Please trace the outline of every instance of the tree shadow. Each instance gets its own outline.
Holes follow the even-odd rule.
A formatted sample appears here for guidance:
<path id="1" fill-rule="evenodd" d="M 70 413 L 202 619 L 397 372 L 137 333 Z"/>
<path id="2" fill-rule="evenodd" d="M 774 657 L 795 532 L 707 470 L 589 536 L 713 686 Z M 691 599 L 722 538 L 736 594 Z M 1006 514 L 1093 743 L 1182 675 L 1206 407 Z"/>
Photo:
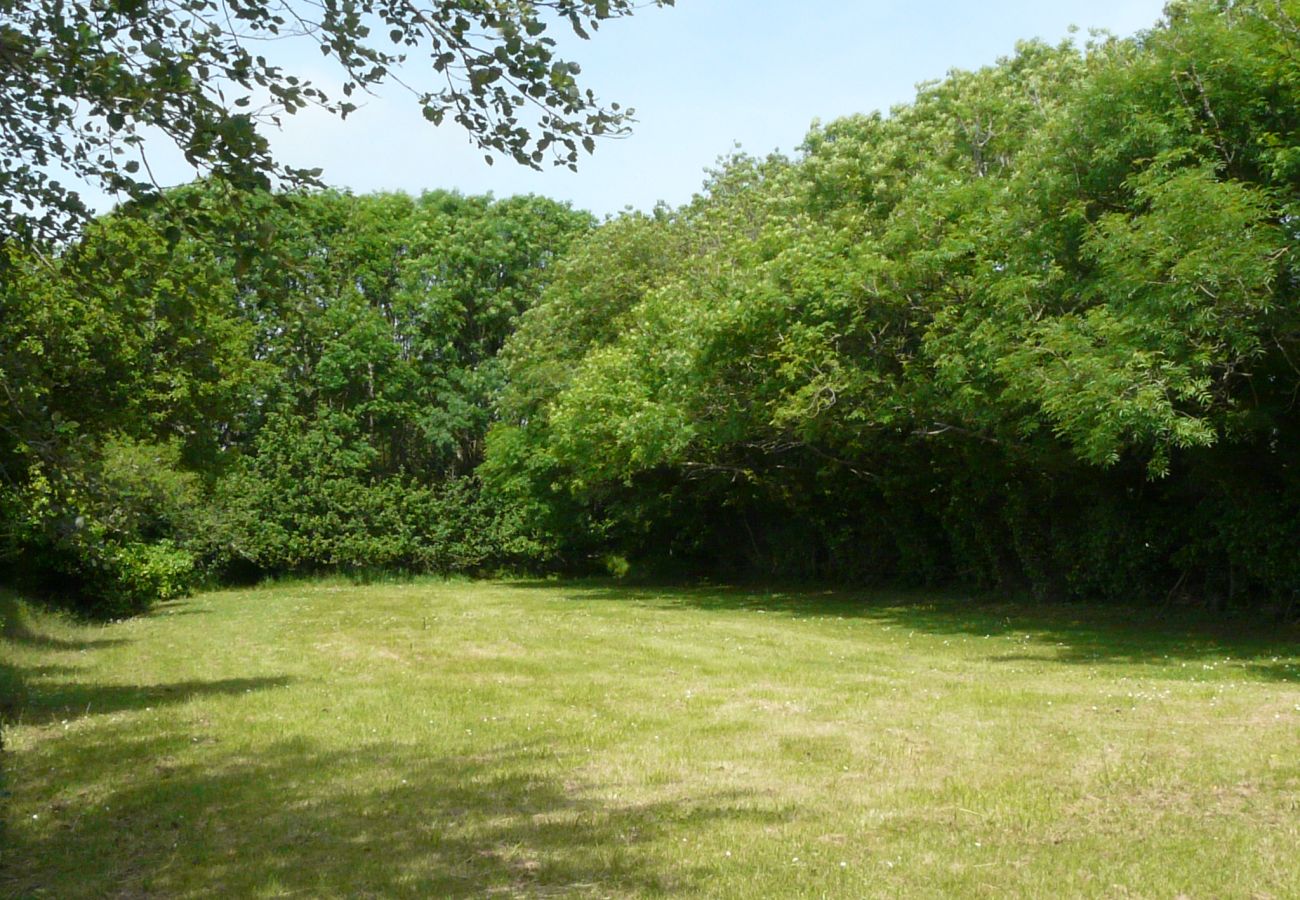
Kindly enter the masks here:
<path id="1" fill-rule="evenodd" d="M 54 663 L 24 664 L 0 655 L 0 722 L 42 725 L 54 721 L 69 721 L 86 716 L 147 709 L 178 703 L 200 696 L 243 693 L 285 686 L 291 682 L 288 678 L 273 677 L 228 679 L 217 681 L 188 681 L 165 684 L 88 684 L 70 680 L 79 670 L 72 666 Z M 22 603 L 12 594 L 0 590 L 0 652 L 5 644 L 42 651 L 75 652 L 94 650 L 124 644 L 127 640 L 118 638 L 66 639 L 40 633 L 32 627 Z"/>
<path id="2" fill-rule="evenodd" d="M 82 717 L 148 709 L 182 703 L 194 698 L 245 693 L 287 686 L 293 681 L 287 677 L 234 678 L 211 681 L 185 681 L 161 684 L 136 685 L 91 684 L 45 680 L 39 676 L 53 674 L 35 669 L 21 669 L 28 698 L 15 715 L 15 721 L 25 725 L 40 725 L 55 721 L 71 721 Z"/>
<path id="3" fill-rule="evenodd" d="M 83 783 L 119 785 L 113 792 L 51 810 L 52 822 L 18 822 L 11 835 L 12 863 L 0 883 L 0 893 L 16 897 L 47 890 L 70 896 L 207 894 L 213 896 L 297 895 L 308 896 L 593 896 L 697 893 L 707 873 L 702 863 L 667 862 L 650 847 L 667 829 L 735 819 L 773 826 L 789 820 L 788 812 L 752 808 L 752 798 L 736 792 L 720 792 L 677 802 L 618 803 L 599 798 L 592 788 L 557 775 L 549 748 L 518 743 L 473 756 L 427 757 L 410 744 L 371 743 L 348 752 L 324 751 L 306 739 L 286 740 L 256 749 L 254 756 L 220 757 L 220 748 L 194 750 L 173 739 L 113 740 L 114 752 L 95 772 L 77 772 Z M 66 866 L 93 857 L 97 865 L 81 872 L 70 892 Z M 139 764 L 141 760 L 163 761 L 163 767 Z"/>
<path id="4" fill-rule="evenodd" d="M 681 587 L 631 586 L 592 581 L 571 583 L 524 581 L 513 584 L 520 589 L 562 590 L 573 601 L 622 601 L 660 609 L 691 609 L 709 612 L 760 612 L 798 619 L 819 618 L 865 619 L 934 635 L 977 637 L 1026 637 L 1029 653 L 991 656 L 992 661 L 1031 661 L 1069 665 L 1122 664 L 1167 665 L 1228 658 L 1254 678 L 1300 683 L 1300 624 L 1282 626 L 1249 620 L 1231 620 L 1181 609 L 1125 608 L 1092 604 L 1009 602 L 1001 598 L 960 596 L 951 593 L 889 590 L 857 591 L 796 588 L 759 590 L 733 586 L 694 585 Z"/>
<path id="5" fill-rule="evenodd" d="M 186 616 L 198 616 L 211 614 L 208 609 L 195 606 L 192 602 L 192 598 L 187 598 L 180 600 L 175 600 L 157 604 L 146 613 L 141 618 L 166 618 Z"/>
<path id="6" fill-rule="evenodd" d="M 79 651 L 125 644 L 124 639 L 110 638 L 87 638 L 71 639 L 55 637 L 38 632 L 33 627 L 18 597 L 8 591 L 0 590 L 0 640 L 35 649 L 59 651 Z"/>

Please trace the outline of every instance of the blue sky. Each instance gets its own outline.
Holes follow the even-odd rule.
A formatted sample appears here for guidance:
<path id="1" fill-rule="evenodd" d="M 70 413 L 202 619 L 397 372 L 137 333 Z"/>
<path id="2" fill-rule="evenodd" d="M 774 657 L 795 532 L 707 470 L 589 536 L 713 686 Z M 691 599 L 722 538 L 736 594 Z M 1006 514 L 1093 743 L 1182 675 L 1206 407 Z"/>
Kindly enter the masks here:
<path id="1" fill-rule="evenodd" d="M 435 128 L 424 121 L 411 99 L 396 91 L 384 91 L 343 123 L 315 110 L 290 117 L 272 144 L 287 163 L 324 167 L 328 183 L 358 191 L 451 188 L 470 193 L 539 193 L 566 200 L 602 215 L 628 207 L 647 209 L 660 200 L 680 204 L 701 187 L 704 170 L 736 144 L 755 154 L 796 149 L 813 120 L 887 108 L 910 99 L 918 82 L 940 78 L 951 68 L 976 68 L 1011 53 L 1018 39 L 1037 37 L 1055 41 L 1065 38 L 1071 25 L 1080 26 L 1079 42 L 1095 27 L 1126 36 L 1157 22 L 1164 0 L 984 0 L 978 3 L 949 0 L 679 0 L 674 8 L 641 10 L 630 19 L 607 23 L 590 42 L 574 41 L 568 55 L 582 64 L 584 82 L 603 98 L 636 108 L 638 122 L 631 138 L 601 143 L 576 174 L 560 169 L 536 173 L 502 159 L 490 168 L 454 124 Z M 187 180 L 180 166 L 164 166 L 163 180 Z"/>

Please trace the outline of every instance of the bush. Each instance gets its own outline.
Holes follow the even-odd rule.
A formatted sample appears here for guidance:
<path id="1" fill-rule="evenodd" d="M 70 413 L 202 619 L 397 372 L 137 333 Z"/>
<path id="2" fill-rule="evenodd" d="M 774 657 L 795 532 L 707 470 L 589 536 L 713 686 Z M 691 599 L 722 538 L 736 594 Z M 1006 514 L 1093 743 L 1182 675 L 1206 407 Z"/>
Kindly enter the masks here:
<path id="1" fill-rule="evenodd" d="M 98 594 L 96 608 L 109 615 L 129 615 L 143 611 L 156 601 L 167 601 L 188 594 L 194 586 L 196 568 L 193 555 L 172 545 L 168 540 L 157 544 L 130 544 L 116 549 L 109 557 L 111 561 L 104 571 L 104 577 L 91 586 Z"/>
<path id="2" fill-rule="evenodd" d="M 176 598 L 191 590 L 197 580 L 196 557 L 188 546 L 206 531 L 205 495 L 196 477 L 180 469 L 178 448 L 170 445 L 151 445 L 115 437 L 98 446 L 87 442 L 78 455 L 67 456 L 63 467 L 46 471 L 33 464 L 22 487 L 0 492 L 0 559 L 13 579 L 87 615 L 98 618 L 112 618 L 144 612 L 154 601 Z"/>
<path id="3" fill-rule="evenodd" d="M 517 564 L 526 547 L 517 537 L 517 528 L 482 491 L 477 478 L 453 477 L 426 485 L 409 476 L 377 474 L 372 470 L 377 452 L 342 419 L 309 421 L 298 416 L 280 415 L 259 434 L 256 454 L 244 458 L 216 487 L 218 512 L 202 553 L 224 572 L 253 566 L 263 574 L 390 571 L 448 574 L 481 572 Z"/>

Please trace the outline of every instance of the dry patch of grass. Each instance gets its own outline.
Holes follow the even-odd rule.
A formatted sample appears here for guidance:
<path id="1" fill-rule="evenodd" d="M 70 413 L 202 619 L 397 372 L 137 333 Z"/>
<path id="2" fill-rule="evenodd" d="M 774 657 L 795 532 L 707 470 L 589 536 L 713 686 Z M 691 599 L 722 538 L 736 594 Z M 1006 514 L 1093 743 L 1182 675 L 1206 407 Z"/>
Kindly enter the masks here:
<path id="1" fill-rule="evenodd" d="M 887 595 L 628 589 L 603 585 L 429 583 L 395 586 L 304 584 L 205 594 L 132 621 L 91 628 L 7 603 L 0 686 L 6 700 L 5 828 L 0 854 L 0 896 L 142 896 L 991 896 L 1300 897 L 1300 652 L 1294 632 L 1247 635 L 1084 608 L 1034 609 Z"/>

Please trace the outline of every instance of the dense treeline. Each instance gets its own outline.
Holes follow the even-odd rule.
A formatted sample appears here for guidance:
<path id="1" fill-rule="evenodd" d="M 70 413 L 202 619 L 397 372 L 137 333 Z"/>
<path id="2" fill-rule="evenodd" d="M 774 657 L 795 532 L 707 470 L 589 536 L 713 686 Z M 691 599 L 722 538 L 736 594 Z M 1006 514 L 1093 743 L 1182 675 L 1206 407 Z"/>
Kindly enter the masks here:
<path id="1" fill-rule="evenodd" d="M 1294 253 L 1300 176 L 1297 4 L 1269 2 L 1173 4 L 1166 24 L 1135 40 L 1105 40 L 1087 51 L 1028 43 L 999 65 L 921 88 L 915 102 L 886 116 L 858 116 L 813 129 L 799 159 L 730 159 L 696 202 L 681 210 L 610 223 L 577 248 L 510 342 L 511 382 L 485 470 L 494 489 L 512 496 L 559 554 L 601 545 L 669 568 L 853 580 L 896 578 L 1021 587 L 1045 597 L 1104 597 L 1142 603 L 1182 594 L 1220 603 L 1249 597 L 1290 602 L 1300 588 L 1299 324 Z"/>
<path id="2" fill-rule="evenodd" d="M 547 200 L 317 194 L 268 197 L 226 219 L 216 205 L 198 226 L 178 232 L 162 207 L 107 216 L 62 252 L 10 249 L 1 274 L 0 550 L 13 571 L 41 575 L 115 612 L 183 588 L 193 577 L 335 569 L 481 571 L 500 567 L 586 569 L 603 558 L 662 573 L 962 583 L 1128 602 L 1292 603 L 1300 589 L 1300 316 L 1295 255 L 1300 178 L 1300 3 L 1205 1 L 1171 4 L 1164 23 L 1139 37 L 1078 47 L 1028 43 L 998 65 L 922 87 L 911 105 L 815 127 L 796 158 L 728 158 L 691 204 L 603 223 Z"/>
<path id="3" fill-rule="evenodd" d="M 183 235 L 170 227 L 165 213 L 142 216 L 131 210 L 101 219 L 64 255 L 12 252 L 3 276 L 0 365 L 6 396 L 0 445 L 2 549 L 10 573 L 71 594 L 99 612 L 121 613 L 184 590 L 198 578 L 341 569 L 467 571 L 529 557 L 501 513 L 482 498 L 475 472 L 502 372 L 496 356 L 518 313 L 533 301 L 569 239 L 591 226 L 590 217 L 548 200 L 468 198 L 453 194 L 357 197 L 319 193 L 265 199 L 255 215 L 212 209 Z"/>

